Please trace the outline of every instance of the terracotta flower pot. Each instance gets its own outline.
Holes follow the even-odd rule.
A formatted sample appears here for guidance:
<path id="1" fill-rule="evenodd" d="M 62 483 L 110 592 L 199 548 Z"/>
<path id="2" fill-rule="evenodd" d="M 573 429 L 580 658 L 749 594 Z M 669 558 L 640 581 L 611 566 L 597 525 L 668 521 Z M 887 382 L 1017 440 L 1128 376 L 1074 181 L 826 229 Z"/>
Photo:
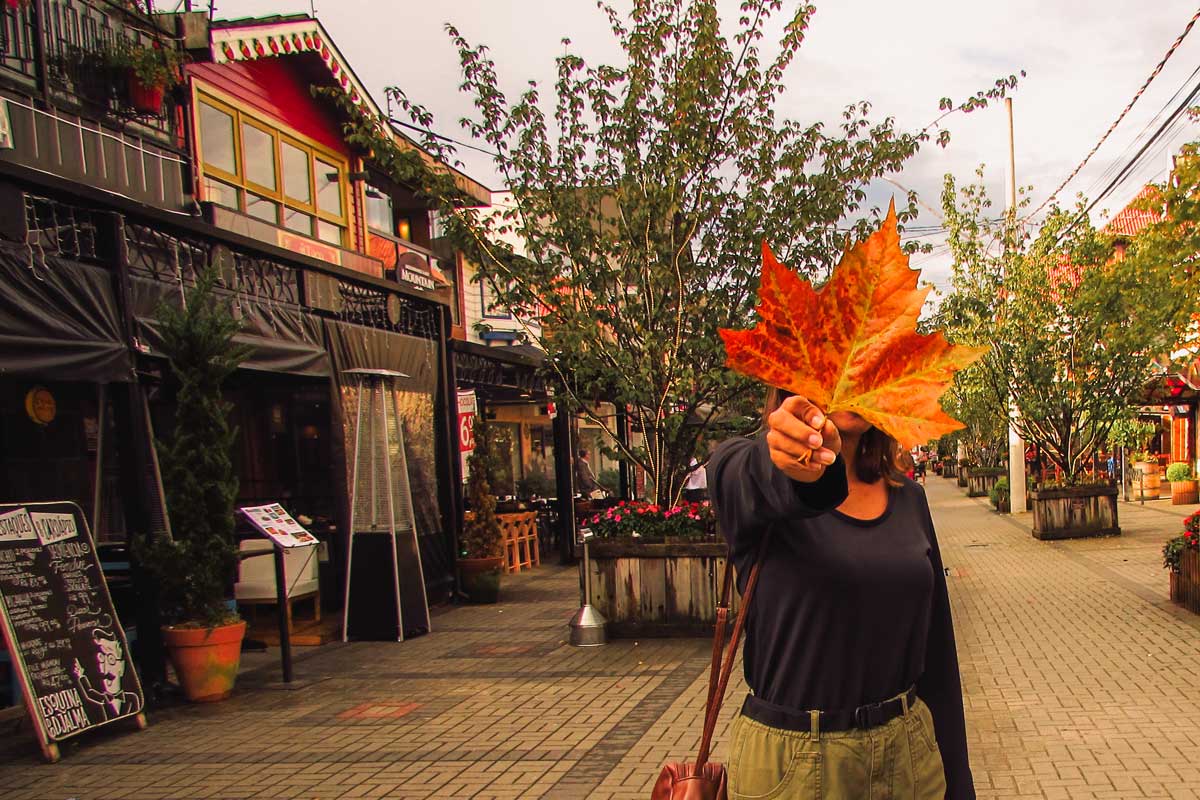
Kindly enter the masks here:
<path id="1" fill-rule="evenodd" d="M 212 702 L 224 699 L 231 694 L 238 673 L 242 640 L 246 629 L 245 620 L 233 624 L 211 628 L 162 627 L 162 633 L 171 663 L 189 700 L 193 702 Z"/>
<path id="2" fill-rule="evenodd" d="M 503 557 L 470 559 L 460 558 L 457 562 L 460 578 L 460 587 L 471 603 L 496 603 L 499 598 L 500 581 L 503 570 Z"/>
<path id="3" fill-rule="evenodd" d="M 1177 505 L 1197 504 L 1198 500 L 1198 481 L 1194 480 L 1187 480 L 1171 482 L 1172 500 L 1172 504 Z"/>
<path id="4" fill-rule="evenodd" d="M 160 115 L 162 111 L 165 91 L 162 85 L 146 85 L 131 70 L 128 74 L 128 87 L 130 104 L 139 113 L 155 115 Z"/>

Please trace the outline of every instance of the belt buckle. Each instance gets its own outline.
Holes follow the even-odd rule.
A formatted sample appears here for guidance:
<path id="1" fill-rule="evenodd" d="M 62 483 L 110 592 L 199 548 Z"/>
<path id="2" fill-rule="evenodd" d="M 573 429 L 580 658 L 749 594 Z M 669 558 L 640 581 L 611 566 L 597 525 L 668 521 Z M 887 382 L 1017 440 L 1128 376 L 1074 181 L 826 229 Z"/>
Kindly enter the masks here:
<path id="1" fill-rule="evenodd" d="M 861 729 L 868 729 L 877 725 L 877 713 L 882 710 L 882 704 L 876 704 L 863 705 L 855 709 L 854 716 L 856 726 Z"/>

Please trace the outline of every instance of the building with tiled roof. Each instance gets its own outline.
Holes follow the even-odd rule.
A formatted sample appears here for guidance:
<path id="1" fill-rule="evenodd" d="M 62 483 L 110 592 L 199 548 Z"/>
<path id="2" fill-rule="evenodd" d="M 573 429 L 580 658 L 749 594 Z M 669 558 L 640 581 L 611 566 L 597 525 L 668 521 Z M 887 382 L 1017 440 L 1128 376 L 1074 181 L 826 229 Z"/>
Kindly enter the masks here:
<path id="1" fill-rule="evenodd" d="M 1139 233 L 1152 223 L 1158 221 L 1163 217 L 1158 210 L 1149 210 L 1142 207 L 1143 201 L 1158 196 L 1159 190 L 1152 184 L 1147 184 L 1135 197 L 1130 203 L 1110 220 L 1103 228 L 1103 232 L 1112 235 L 1119 241 L 1131 238 Z"/>

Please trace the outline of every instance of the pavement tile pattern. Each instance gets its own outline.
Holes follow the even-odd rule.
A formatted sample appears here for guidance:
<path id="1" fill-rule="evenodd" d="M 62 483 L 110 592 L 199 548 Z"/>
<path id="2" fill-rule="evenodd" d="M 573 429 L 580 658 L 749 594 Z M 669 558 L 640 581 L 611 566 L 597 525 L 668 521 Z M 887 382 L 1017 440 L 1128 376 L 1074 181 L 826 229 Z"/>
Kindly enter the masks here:
<path id="1" fill-rule="evenodd" d="M 309 684 L 295 692 L 271 688 L 279 674 L 268 667 L 245 674 L 233 699 L 213 706 L 182 706 L 154 712 L 147 731 L 104 731 L 67 743 L 60 764 L 42 764 L 27 728 L 0 735 L 0 797 L 10 800 L 153 798 L 646 798 L 663 761 L 689 759 L 697 748 L 710 643 L 699 639 L 615 641 L 602 648 L 576 649 L 566 644 L 566 622 L 579 601 L 575 569 L 544 566 L 528 574 L 507 577 L 501 605 L 439 610 L 432 634 L 402 643 L 336 643 L 299 656 L 296 674 Z M 1049 543 L 1030 537 L 1028 515 L 1000 516 L 947 481 L 930 475 L 927 487 L 946 562 L 962 665 L 972 763 L 980 798 L 1197 798 L 1200 786 L 1200 618 L 1169 603 L 1159 550 L 1192 507 L 1121 503 L 1122 537 Z M 717 732 L 716 759 L 725 757 L 727 726 L 745 691 L 738 667 Z"/>

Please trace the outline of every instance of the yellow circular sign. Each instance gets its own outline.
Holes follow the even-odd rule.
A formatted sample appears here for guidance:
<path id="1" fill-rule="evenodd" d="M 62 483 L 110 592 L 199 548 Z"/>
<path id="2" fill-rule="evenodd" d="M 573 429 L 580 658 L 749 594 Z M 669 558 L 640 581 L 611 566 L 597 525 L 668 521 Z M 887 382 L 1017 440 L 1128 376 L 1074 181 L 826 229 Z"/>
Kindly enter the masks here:
<path id="1" fill-rule="evenodd" d="M 55 398 L 47 388 L 38 386 L 29 390 L 25 397 L 25 409 L 30 419 L 38 425 L 48 425 L 55 419 L 57 410 Z"/>

